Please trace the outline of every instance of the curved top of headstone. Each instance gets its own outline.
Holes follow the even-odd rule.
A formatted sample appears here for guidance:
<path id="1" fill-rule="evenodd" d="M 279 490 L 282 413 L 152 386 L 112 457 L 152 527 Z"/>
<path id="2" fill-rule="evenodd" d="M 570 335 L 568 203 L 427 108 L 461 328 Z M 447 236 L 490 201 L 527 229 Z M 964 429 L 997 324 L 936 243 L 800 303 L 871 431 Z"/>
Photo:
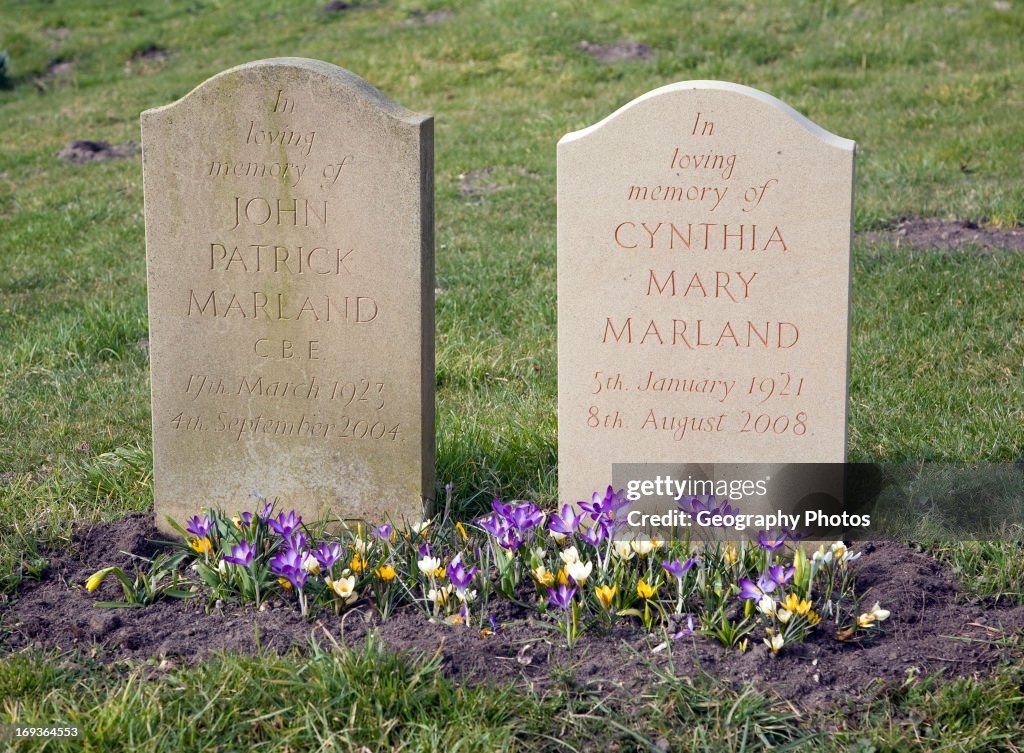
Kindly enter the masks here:
<path id="1" fill-rule="evenodd" d="M 224 71 L 204 81 L 178 100 L 169 104 L 144 111 L 142 115 L 148 117 L 163 115 L 193 98 L 230 88 L 232 80 L 250 78 L 260 78 L 271 72 L 279 73 L 289 71 L 323 79 L 330 85 L 355 98 L 358 102 L 391 118 L 411 124 L 418 124 L 430 119 L 430 115 L 413 112 L 395 102 L 361 77 L 342 67 L 319 60 L 297 57 L 279 57 L 265 59 L 242 64 Z"/>
<path id="2" fill-rule="evenodd" d="M 696 91 L 726 92 L 770 107 L 787 116 L 823 142 L 838 149 L 852 152 L 855 147 L 855 142 L 832 133 L 818 125 L 784 102 L 773 96 L 757 89 L 736 83 L 713 80 L 693 80 L 670 84 L 650 91 L 634 99 L 595 124 L 583 129 L 566 134 L 559 141 L 560 145 L 584 138 L 599 130 L 628 113 L 656 99 L 681 92 Z"/>

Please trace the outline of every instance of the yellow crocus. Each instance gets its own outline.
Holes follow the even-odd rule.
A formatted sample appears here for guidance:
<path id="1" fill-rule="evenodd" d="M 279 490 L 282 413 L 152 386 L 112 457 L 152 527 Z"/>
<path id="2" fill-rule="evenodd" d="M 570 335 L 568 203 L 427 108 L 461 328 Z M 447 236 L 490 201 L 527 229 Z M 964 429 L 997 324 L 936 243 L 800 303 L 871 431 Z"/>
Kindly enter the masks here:
<path id="1" fill-rule="evenodd" d="M 730 542 L 725 547 L 723 555 L 728 564 L 732 565 L 736 563 L 738 560 L 739 553 L 735 545 Z"/>
<path id="2" fill-rule="evenodd" d="M 191 546 L 197 553 L 205 555 L 211 551 L 212 545 L 208 537 L 203 537 L 202 539 L 195 537 L 191 541 Z"/>
<path id="3" fill-rule="evenodd" d="M 602 606 L 607 610 L 609 610 L 617 592 L 617 588 L 614 586 L 603 585 L 595 588 L 595 593 Z"/>
<path id="4" fill-rule="evenodd" d="M 349 565 L 349 567 L 353 572 L 360 573 L 366 568 L 366 562 L 357 552 L 353 557 Z"/>
<path id="5" fill-rule="evenodd" d="M 376 573 L 379 578 L 388 583 L 396 577 L 396 571 L 392 564 L 387 564 L 377 568 Z"/>
<path id="6" fill-rule="evenodd" d="M 95 573 L 87 579 L 85 586 L 87 591 L 93 592 L 100 586 L 103 581 L 114 569 L 114 567 L 107 567 Z"/>
<path id="7" fill-rule="evenodd" d="M 641 578 L 637 586 L 637 592 L 640 597 L 646 600 L 652 599 L 658 589 L 656 587 L 648 584 Z"/>
<path id="8" fill-rule="evenodd" d="M 455 526 L 457 530 L 463 539 L 464 541 L 468 541 L 468 534 L 466 530 L 461 522 L 456 522 Z"/>
<path id="9" fill-rule="evenodd" d="M 278 580 L 279 584 L 286 590 L 291 590 L 292 586 L 291 582 L 287 578 L 279 577 Z"/>
<path id="10" fill-rule="evenodd" d="M 555 578 L 554 574 L 544 566 L 540 565 L 532 571 L 533 576 L 540 585 L 547 587 L 553 586 Z"/>

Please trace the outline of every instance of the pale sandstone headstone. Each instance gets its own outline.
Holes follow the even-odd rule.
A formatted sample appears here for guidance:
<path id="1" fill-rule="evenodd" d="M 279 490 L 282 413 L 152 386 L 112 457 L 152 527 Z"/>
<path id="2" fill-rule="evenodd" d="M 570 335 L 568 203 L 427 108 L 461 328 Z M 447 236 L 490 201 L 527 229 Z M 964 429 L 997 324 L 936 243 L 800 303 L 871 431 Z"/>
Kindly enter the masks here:
<path id="1" fill-rule="evenodd" d="M 558 144 L 558 317 L 560 497 L 565 501 L 582 500 L 611 482 L 613 463 L 710 464 L 719 469 L 738 463 L 760 463 L 766 476 L 776 465 L 797 462 L 843 463 L 846 451 L 850 262 L 854 143 L 825 131 L 774 97 L 748 87 L 716 81 L 691 81 L 663 87 L 639 97 L 596 125 L 564 136 Z"/>
<path id="2" fill-rule="evenodd" d="M 152 384 L 155 512 L 158 525 L 166 529 L 165 515 L 180 521 L 206 507 L 253 509 L 255 491 L 311 518 L 418 519 L 434 484 L 433 119 L 401 108 L 352 72 L 315 60 L 279 58 L 242 65 L 212 77 L 176 103 L 142 113 Z"/>

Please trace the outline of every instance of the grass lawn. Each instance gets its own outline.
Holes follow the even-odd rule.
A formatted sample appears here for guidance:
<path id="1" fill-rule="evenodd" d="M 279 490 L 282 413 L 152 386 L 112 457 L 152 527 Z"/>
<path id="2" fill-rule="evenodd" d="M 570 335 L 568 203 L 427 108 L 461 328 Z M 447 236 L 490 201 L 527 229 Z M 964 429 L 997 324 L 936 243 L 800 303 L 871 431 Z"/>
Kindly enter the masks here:
<path id="1" fill-rule="evenodd" d="M 0 588 L 9 595 L 44 565 L 46 547 L 66 544 L 72 527 L 152 509 L 145 261 L 141 167 L 139 158 L 74 165 L 55 158 L 69 140 L 139 141 L 139 112 L 173 101 L 210 76 L 241 62 L 283 55 L 317 58 L 351 69 L 403 105 L 436 116 L 438 479 L 452 484 L 457 513 L 475 515 L 495 496 L 556 502 L 555 144 L 562 134 L 590 125 L 641 93 L 676 80 L 724 78 L 773 93 L 830 131 L 857 141 L 849 454 L 851 460 L 1013 461 L 1024 456 L 1024 252 L 904 248 L 863 238 L 908 216 L 971 220 L 985 227 L 1012 228 L 1024 222 L 1023 11 L 1016 3 L 844 2 L 689 3 L 380 1 L 329 14 L 319 2 L 52 2 L 0 0 L 0 48 L 9 54 L 0 87 Z M 982 680 L 916 682 L 882 691 L 863 714 L 835 711 L 809 721 L 763 688 L 733 692 L 705 679 L 653 678 L 650 693 L 627 704 L 571 687 L 561 696 L 505 689 L 460 689 L 424 662 L 401 662 L 378 646 L 305 658 L 224 656 L 196 668 L 166 669 L 36 652 L 0 658 L 0 723 L 79 724 L 87 739 L 26 749 L 137 750 L 503 750 L 656 749 L 669 740 L 673 750 L 816 750 L 843 744 L 853 750 L 1015 750 L 1024 737 L 1021 645 L 1007 646 L 1008 665 Z M 935 548 L 979 594 L 1022 592 L 1019 542 L 978 545 L 947 542 Z M 577 47 L 581 43 L 644 42 L 653 58 L 600 64 Z M 461 190 L 463 175 L 486 168 L 499 191 L 478 195 Z M 172 731 L 158 749 L 157 732 Z"/>

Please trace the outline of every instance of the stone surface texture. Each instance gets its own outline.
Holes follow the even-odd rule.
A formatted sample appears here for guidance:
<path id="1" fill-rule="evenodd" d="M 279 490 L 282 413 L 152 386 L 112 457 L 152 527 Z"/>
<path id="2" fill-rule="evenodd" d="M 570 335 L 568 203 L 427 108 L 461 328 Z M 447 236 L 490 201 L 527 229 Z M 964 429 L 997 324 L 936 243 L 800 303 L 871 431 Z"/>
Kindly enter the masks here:
<path id="1" fill-rule="evenodd" d="M 827 132 L 772 96 L 744 86 L 717 81 L 690 81 L 663 87 L 639 97 L 594 126 L 563 136 L 558 145 L 558 262 L 559 472 L 561 501 L 576 502 L 611 483 L 613 463 L 709 464 L 722 469 L 741 462 L 774 465 L 796 462 L 844 462 L 846 450 L 850 268 L 854 143 Z"/>
<path id="2" fill-rule="evenodd" d="M 211 505 L 232 512 L 255 507 L 254 492 L 301 512 L 305 518 L 418 519 L 434 489 L 433 120 L 400 107 L 353 73 L 320 61 L 280 57 L 242 65 L 210 78 L 177 102 L 142 113 L 143 150 L 151 348 L 156 523 L 168 531 L 165 515 L 180 521 Z"/>

